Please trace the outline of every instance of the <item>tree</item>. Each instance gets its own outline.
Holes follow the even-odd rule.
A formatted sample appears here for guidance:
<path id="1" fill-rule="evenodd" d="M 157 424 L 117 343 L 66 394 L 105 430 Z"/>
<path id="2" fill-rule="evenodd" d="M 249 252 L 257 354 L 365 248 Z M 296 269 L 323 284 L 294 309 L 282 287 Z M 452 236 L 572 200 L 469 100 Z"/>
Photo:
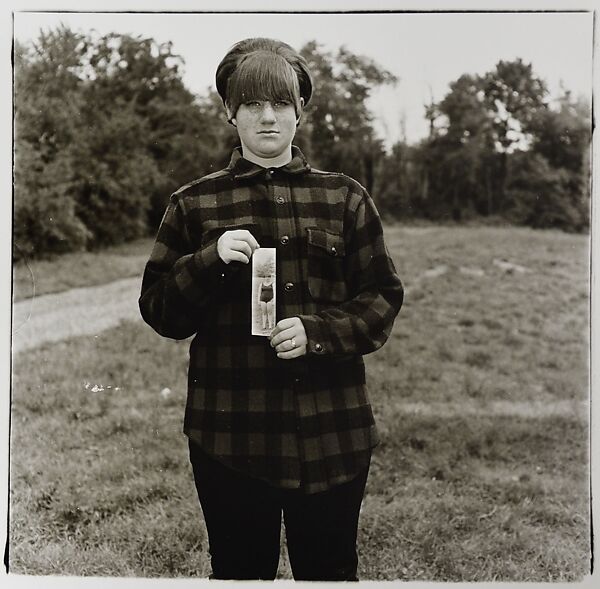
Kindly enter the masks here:
<path id="1" fill-rule="evenodd" d="M 73 180 L 74 156 L 78 148 L 78 129 L 82 105 L 80 56 L 84 38 L 64 28 L 41 34 L 37 42 L 28 47 L 15 42 L 15 132 L 13 258 L 36 255 L 51 251 L 58 252 L 85 247 L 92 233 L 76 215 L 77 191 Z"/>
<path id="2" fill-rule="evenodd" d="M 551 227 L 570 231 L 574 230 L 581 231 L 587 226 L 586 212 L 571 190 L 571 176 L 565 168 L 551 166 L 547 159 L 535 152 L 519 152 L 511 158 L 510 175 L 507 184 L 507 216 L 511 221 L 539 228 Z"/>
<path id="3" fill-rule="evenodd" d="M 143 123 L 144 129 L 139 129 L 138 142 L 156 167 L 155 173 L 149 173 L 148 179 L 152 183 L 141 181 L 145 200 L 149 197 L 148 218 L 151 227 L 157 227 L 170 194 L 181 185 L 207 173 L 223 162 L 224 152 L 228 152 L 235 132 L 226 128 L 224 115 L 214 92 L 198 98 L 184 86 L 180 72 L 184 60 L 172 53 L 172 43 L 157 44 L 154 40 L 110 34 L 98 39 L 90 52 L 89 60 L 95 71 L 94 84 L 89 86 L 91 104 L 104 104 L 111 113 L 116 102 L 120 106 L 120 110 L 128 116 Z M 148 170 L 147 161 L 138 161 L 140 168 Z"/>
<path id="4" fill-rule="evenodd" d="M 396 82 L 396 78 L 369 58 L 356 55 L 342 47 L 336 54 L 324 51 L 313 40 L 302 48 L 301 53 L 307 59 L 314 81 L 314 93 L 305 113 L 306 122 L 298 133 L 298 143 L 318 166 L 326 169 L 342 171 L 354 177 L 372 192 L 378 162 L 384 152 L 381 141 L 377 138 L 372 125 L 372 116 L 366 104 L 374 86 Z"/>
<path id="5" fill-rule="evenodd" d="M 30 47 L 15 45 L 15 201 L 14 230 L 15 256 L 46 255 L 74 249 L 99 247 L 146 235 L 149 225 L 157 225 L 170 193 L 180 185 L 206 173 L 224 159 L 232 133 L 217 118 L 214 94 L 199 100 L 184 87 L 180 74 L 181 59 L 174 55 L 170 44 L 157 44 L 154 40 L 113 34 L 98 36 L 76 34 L 63 26 L 44 34 Z"/>
<path id="6" fill-rule="evenodd" d="M 428 163 L 429 192 L 433 195 L 429 200 L 433 209 L 434 217 L 450 215 L 456 220 L 460 220 L 467 211 L 490 214 L 492 197 L 489 179 L 491 173 L 489 155 L 493 150 L 493 139 L 491 122 L 484 101 L 480 77 L 465 74 L 450 85 L 450 91 L 437 107 L 441 124 L 431 126 L 433 134 L 424 146 L 426 153 L 424 158 Z M 425 111 L 431 116 L 434 111 L 430 104 Z"/>
<path id="7" fill-rule="evenodd" d="M 587 223 L 589 204 L 589 152 L 590 126 L 589 107 L 573 101 L 567 94 L 558 100 L 558 108 L 552 108 L 545 84 L 534 74 L 532 66 L 518 59 L 512 62 L 500 61 L 493 70 L 483 75 L 464 75 L 450 85 L 450 92 L 437 104 L 426 105 L 426 115 L 430 121 L 431 136 L 421 144 L 419 159 L 426 168 L 428 216 L 436 218 L 450 215 L 458 221 L 468 214 L 502 215 L 514 221 L 537 226 L 551 226 L 566 229 L 583 229 Z"/>
<path id="8" fill-rule="evenodd" d="M 583 100 L 574 101 L 568 91 L 551 103 L 538 110 L 528 123 L 531 136 L 530 149 L 513 153 L 508 162 L 506 185 L 506 212 L 511 220 L 537 227 L 555 227 L 560 229 L 581 231 L 586 229 L 589 223 L 589 183 L 590 177 L 589 160 L 591 133 L 590 106 Z"/>
<path id="9" fill-rule="evenodd" d="M 149 116 L 152 125 L 150 151 L 158 163 L 162 178 L 153 188 L 149 222 L 151 228 L 156 228 L 161 220 L 169 195 L 181 185 L 211 172 L 221 169 L 228 163 L 233 148 L 240 143 L 234 127 L 226 124 L 225 112 L 219 96 L 215 91 L 209 89 L 203 97 L 184 97 L 178 102 L 171 100 L 153 104 L 153 111 Z"/>
<path id="10" fill-rule="evenodd" d="M 520 58 L 511 62 L 502 60 L 498 62 L 495 69 L 482 77 L 482 88 L 491 123 L 495 150 L 498 155 L 497 177 L 498 197 L 498 209 L 502 208 L 505 198 L 508 169 L 508 155 L 517 148 L 526 149 L 530 139 L 529 132 L 538 113 L 546 109 L 548 91 L 544 82 L 534 74 L 532 64 L 525 64 Z"/>

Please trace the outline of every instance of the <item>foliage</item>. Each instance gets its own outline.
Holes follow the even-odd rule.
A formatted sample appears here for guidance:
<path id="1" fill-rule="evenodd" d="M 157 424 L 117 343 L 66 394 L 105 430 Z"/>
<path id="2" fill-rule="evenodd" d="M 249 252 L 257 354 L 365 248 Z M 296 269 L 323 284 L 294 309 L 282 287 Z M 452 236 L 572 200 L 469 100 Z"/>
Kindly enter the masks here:
<path id="1" fill-rule="evenodd" d="M 581 201 L 573 198 L 572 177 L 564 167 L 552 167 L 543 155 L 533 152 L 522 152 L 514 155 L 511 159 L 511 167 L 506 196 L 506 213 L 511 220 L 534 227 L 554 227 L 566 230 L 584 230 L 588 224 L 587 210 Z"/>
<path id="2" fill-rule="evenodd" d="M 25 299 L 64 291 L 76 288 L 90 287 L 127 278 L 141 276 L 153 246 L 154 239 L 148 237 L 138 240 L 130 241 L 91 252 L 69 252 L 51 259 L 20 260 L 13 265 L 13 280 L 12 299 L 15 303 Z M 75 267 L 78 272 L 72 272 Z"/>
<path id="3" fill-rule="evenodd" d="M 15 159 L 14 256 L 30 255 L 40 251 L 58 251 L 82 248 L 87 242 L 91 234 L 76 214 L 77 195 L 72 177 L 74 167 L 73 159 L 78 117 L 82 102 L 79 90 L 81 81 L 78 75 L 81 37 L 64 29 L 46 34 L 42 34 L 38 42 L 28 50 L 19 44 L 15 43 Z"/>
<path id="4" fill-rule="evenodd" d="M 472 216 L 501 216 L 510 221 L 537 227 L 556 227 L 566 230 L 584 231 L 589 223 L 589 198 L 591 122 L 589 108 L 583 100 L 574 100 L 568 92 L 553 102 L 543 81 L 534 75 L 532 66 L 519 59 L 512 62 L 500 61 L 493 70 L 482 75 L 463 75 L 451 84 L 449 92 L 439 103 L 427 105 L 425 113 L 431 124 L 430 137 L 414 147 L 399 142 L 382 162 L 377 194 L 382 196 L 381 205 L 394 216 L 401 217 L 406 215 L 459 221 Z"/>
<path id="5" fill-rule="evenodd" d="M 183 184 L 224 166 L 238 140 L 235 130 L 227 124 L 219 96 L 211 89 L 197 97 L 184 86 L 181 75 L 182 59 L 174 54 L 171 43 L 159 44 L 152 39 L 114 34 L 83 34 L 61 27 L 41 35 L 30 47 L 15 43 L 14 259 L 43 257 L 68 251 L 90 250 L 152 234 L 160 221 L 169 195 Z M 329 53 L 313 41 L 301 49 L 313 73 L 314 91 L 295 140 L 315 167 L 344 172 L 360 181 L 374 197 L 381 213 L 390 218 L 465 219 L 475 216 L 503 217 L 511 222 L 581 231 L 589 225 L 589 202 L 591 118 L 589 105 L 567 93 L 552 102 L 544 83 L 523 60 L 500 61 L 493 70 L 481 75 L 464 74 L 452 83 L 444 99 L 426 106 L 424 114 L 430 122 L 430 136 L 414 146 L 400 140 L 387 154 L 375 130 L 367 102 L 374 87 L 396 83 L 396 77 L 368 58 L 343 49 Z"/>
<path id="6" fill-rule="evenodd" d="M 31 48 L 16 44 L 15 57 L 15 173 L 14 258 L 37 257 L 70 250 L 93 249 L 134 239 L 147 234 L 149 227 L 157 226 L 169 194 L 182 184 L 205 173 L 223 160 L 232 140 L 215 115 L 215 98 L 210 96 L 199 100 L 183 86 L 180 73 L 181 59 L 174 55 L 170 44 L 159 45 L 153 40 L 113 34 L 98 37 L 78 34 L 62 27 L 42 35 Z"/>
<path id="7" fill-rule="evenodd" d="M 376 136 L 372 124 L 372 116 L 367 107 L 367 102 L 373 87 L 396 82 L 396 78 L 367 57 L 355 55 L 343 47 L 335 54 L 325 51 L 314 41 L 303 46 L 301 53 L 307 60 L 313 79 L 313 95 L 305 113 L 305 126 L 299 130 L 298 143 L 303 147 L 307 145 L 306 150 L 317 166 L 328 170 L 341 171 L 355 178 L 371 191 L 374 183 L 375 169 L 379 160 L 384 155 L 382 143 Z"/>

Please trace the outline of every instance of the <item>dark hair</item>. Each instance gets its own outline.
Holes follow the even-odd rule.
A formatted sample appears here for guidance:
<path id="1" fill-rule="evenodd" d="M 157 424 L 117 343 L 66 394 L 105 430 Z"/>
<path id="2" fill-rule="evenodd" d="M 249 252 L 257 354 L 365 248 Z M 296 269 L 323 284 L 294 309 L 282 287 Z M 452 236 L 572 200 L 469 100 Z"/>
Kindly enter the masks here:
<path id="1" fill-rule="evenodd" d="M 249 100 L 288 100 L 294 104 L 298 114 L 300 109 L 300 98 L 304 99 L 305 106 L 309 101 L 312 93 L 312 81 L 306 60 L 290 46 L 280 41 L 266 38 L 251 38 L 236 43 L 229 51 L 218 66 L 216 74 L 216 87 L 223 102 L 234 115 L 242 102 Z"/>

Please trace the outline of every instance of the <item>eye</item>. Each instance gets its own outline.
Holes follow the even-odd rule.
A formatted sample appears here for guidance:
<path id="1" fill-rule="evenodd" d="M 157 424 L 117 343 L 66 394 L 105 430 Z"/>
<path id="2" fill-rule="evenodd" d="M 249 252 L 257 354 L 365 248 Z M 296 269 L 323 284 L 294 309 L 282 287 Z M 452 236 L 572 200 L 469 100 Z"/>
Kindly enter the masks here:
<path id="1" fill-rule="evenodd" d="M 290 105 L 291 104 L 289 101 L 283 100 L 279 100 L 274 103 L 275 108 L 284 108 Z"/>
<path id="2" fill-rule="evenodd" d="M 248 101 L 243 104 L 248 108 L 255 109 L 256 109 L 260 107 L 260 102 L 258 101 Z"/>

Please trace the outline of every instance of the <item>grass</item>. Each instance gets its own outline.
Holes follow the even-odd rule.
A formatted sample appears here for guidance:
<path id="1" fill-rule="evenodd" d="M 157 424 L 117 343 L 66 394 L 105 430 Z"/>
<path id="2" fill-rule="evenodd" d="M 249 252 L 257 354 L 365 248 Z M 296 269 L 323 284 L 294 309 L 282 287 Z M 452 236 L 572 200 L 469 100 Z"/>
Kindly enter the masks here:
<path id="1" fill-rule="evenodd" d="M 408 295 L 389 342 L 378 352 L 366 357 L 370 394 L 382 441 L 375 452 L 361 516 L 359 576 L 365 580 L 493 581 L 574 581 L 589 573 L 590 555 L 588 440 L 588 290 L 587 239 L 583 236 L 515 228 L 390 227 L 386 237 Z M 209 569 L 206 537 L 181 427 L 186 388 L 187 344 L 163 340 L 142 323 L 124 323 L 95 337 L 76 338 L 23 353 L 14 360 L 11 459 L 10 567 L 13 573 L 172 577 L 207 576 Z M 507 272 L 492 262 L 499 258 L 525 267 L 527 272 Z M 284 549 L 280 577 L 291 577 Z M 444 272 L 426 272 L 445 265 Z"/>
<path id="2" fill-rule="evenodd" d="M 101 285 L 111 281 L 140 275 L 151 251 L 153 239 L 141 239 L 136 241 L 109 248 L 99 252 L 82 252 L 70 253 L 48 260 L 21 261 L 13 265 L 13 301 L 17 302 L 26 298 L 65 291 L 72 288 Z"/>

